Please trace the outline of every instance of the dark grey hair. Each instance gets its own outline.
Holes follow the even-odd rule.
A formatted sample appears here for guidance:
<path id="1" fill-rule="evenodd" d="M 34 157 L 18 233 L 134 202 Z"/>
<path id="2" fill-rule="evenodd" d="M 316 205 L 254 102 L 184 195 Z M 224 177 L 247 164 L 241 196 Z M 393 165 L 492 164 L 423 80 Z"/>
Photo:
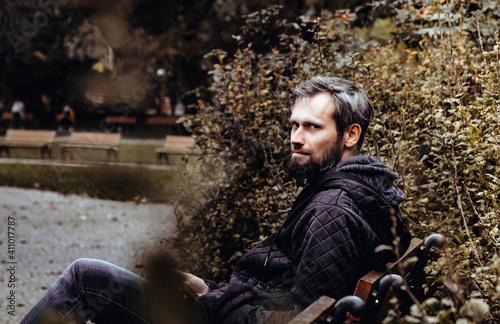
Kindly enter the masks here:
<path id="1" fill-rule="evenodd" d="M 296 88 L 294 92 L 295 96 L 295 104 L 300 100 L 311 97 L 320 93 L 331 93 L 334 104 L 334 112 L 333 117 L 336 122 L 338 134 L 343 134 L 347 127 L 353 124 L 359 124 L 362 131 L 356 149 L 358 154 L 362 146 L 366 132 L 373 115 L 373 109 L 364 91 L 356 87 L 349 81 L 340 78 L 320 76 L 316 76 L 306 81 Z"/>

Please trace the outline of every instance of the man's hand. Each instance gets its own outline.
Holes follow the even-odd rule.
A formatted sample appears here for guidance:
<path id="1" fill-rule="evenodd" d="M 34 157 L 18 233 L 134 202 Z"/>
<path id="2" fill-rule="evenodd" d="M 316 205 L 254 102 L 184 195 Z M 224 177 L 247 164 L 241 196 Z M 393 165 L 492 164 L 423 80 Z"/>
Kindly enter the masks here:
<path id="1" fill-rule="evenodd" d="M 189 273 L 181 272 L 184 276 L 184 285 L 186 286 L 199 296 L 201 296 L 206 293 L 210 291 L 209 286 L 200 278 Z"/>

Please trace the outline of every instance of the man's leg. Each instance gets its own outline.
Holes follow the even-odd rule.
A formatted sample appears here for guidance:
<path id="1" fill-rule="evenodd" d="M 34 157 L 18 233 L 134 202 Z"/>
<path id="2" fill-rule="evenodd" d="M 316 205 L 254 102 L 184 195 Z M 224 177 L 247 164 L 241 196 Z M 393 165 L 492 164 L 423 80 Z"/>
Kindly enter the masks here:
<path id="1" fill-rule="evenodd" d="M 23 128 L 21 124 L 21 117 L 20 113 L 16 112 L 15 111 L 12 115 L 12 119 L 11 120 L 9 129 L 10 128 L 14 129 L 17 128 Z"/>
<path id="2" fill-rule="evenodd" d="M 49 289 L 47 293 L 40 301 L 26 316 L 20 324 L 43 323 L 85 323 L 88 319 L 97 324 L 104 323 L 149 323 L 164 322 L 154 318 L 148 292 L 149 282 L 142 278 L 124 269 L 103 261 L 91 259 L 79 259 L 73 263 Z"/>

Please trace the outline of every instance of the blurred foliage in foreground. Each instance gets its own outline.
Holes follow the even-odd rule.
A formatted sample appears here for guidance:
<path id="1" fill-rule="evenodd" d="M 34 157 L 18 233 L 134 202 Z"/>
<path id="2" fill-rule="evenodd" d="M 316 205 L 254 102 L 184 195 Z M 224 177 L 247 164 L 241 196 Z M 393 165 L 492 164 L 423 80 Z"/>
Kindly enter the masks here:
<path id="1" fill-rule="evenodd" d="M 284 174 L 289 147 L 288 117 L 290 110 L 290 94 L 295 85 L 317 73 L 347 78 L 366 90 L 374 105 L 375 114 L 365 151 L 376 156 L 401 175 L 398 182 L 408 198 L 401 208 L 414 235 L 423 237 L 432 232 L 443 233 L 449 241 L 441 257 L 426 268 L 429 280 L 421 303 L 413 307 L 411 314 L 402 318 L 396 313 L 385 321 L 392 323 L 438 322 L 443 323 L 497 323 L 500 319 L 500 260 L 498 249 L 500 213 L 498 203 L 500 188 L 500 106 L 500 43 L 498 34 L 500 9 L 496 0 L 478 1 L 405 1 L 377 2 L 354 11 L 321 12 L 321 17 L 296 23 L 280 20 L 275 7 L 248 15 L 240 40 L 241 49 L 232 57 L 217 49 L 209 54 L 215 62 L 212 75 L 211 100 L 198 100 L 198 114 L 185 120 L 185 126 L 191 131 L 203 153 L 199 166 L 188 169 L 184 175 L 186 198 L 179 201 L 178 213 L 192 217 L 185 225 L 178 246 L 191 249 L 183 254 L 186 267 L 199 275 L 224 280 L 238 258 L 254 244 L 277 229 L 284 219 L 299 185 Z M 268 38 L 268 49 L 254 48 L 252 38 L 258 43 L 277 31 L 280 37 Z"/>

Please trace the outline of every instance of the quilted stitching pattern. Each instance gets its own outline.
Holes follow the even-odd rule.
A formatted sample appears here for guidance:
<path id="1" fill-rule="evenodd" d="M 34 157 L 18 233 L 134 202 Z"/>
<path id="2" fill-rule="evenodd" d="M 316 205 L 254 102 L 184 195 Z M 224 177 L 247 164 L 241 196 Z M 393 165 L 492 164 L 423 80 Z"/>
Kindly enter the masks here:
<path id="1" fill-rule="evenodd" d="M 355 181 L 342 179 L 337 179 L 331 184 L 336 188 L 326 190 L 316 194 L 303 212 L 294 220 L 286 223 L 282 230 L 258 244 L 240 259 L 234 270 L 229 283 L 201 297 L 194 305 L 201 317 L 200 321 L 207 323 L 252 323 L 259 322 L 254 316 L 259 311 L 259 318 L 268 321 L 275 315 L 282 318 L 285 313 L 292 317 L 295 306 L 305 307 L 322 295 L 327 295 L 336 298 L 352 293 L 358 278 L 372 268 L 377 259 L 373 251 L 378 244 L 391 244 L 392 239 L 390 229 L 393 222 L 387 217 L 390 208 L 394 208 L 399 213 L 396 207 L 390 205 L 374 191 Z M 267 266 L 263 264 L 268 253 L 270 257 Z M 388 260 L 382 258 L 384 263 Z"/>

